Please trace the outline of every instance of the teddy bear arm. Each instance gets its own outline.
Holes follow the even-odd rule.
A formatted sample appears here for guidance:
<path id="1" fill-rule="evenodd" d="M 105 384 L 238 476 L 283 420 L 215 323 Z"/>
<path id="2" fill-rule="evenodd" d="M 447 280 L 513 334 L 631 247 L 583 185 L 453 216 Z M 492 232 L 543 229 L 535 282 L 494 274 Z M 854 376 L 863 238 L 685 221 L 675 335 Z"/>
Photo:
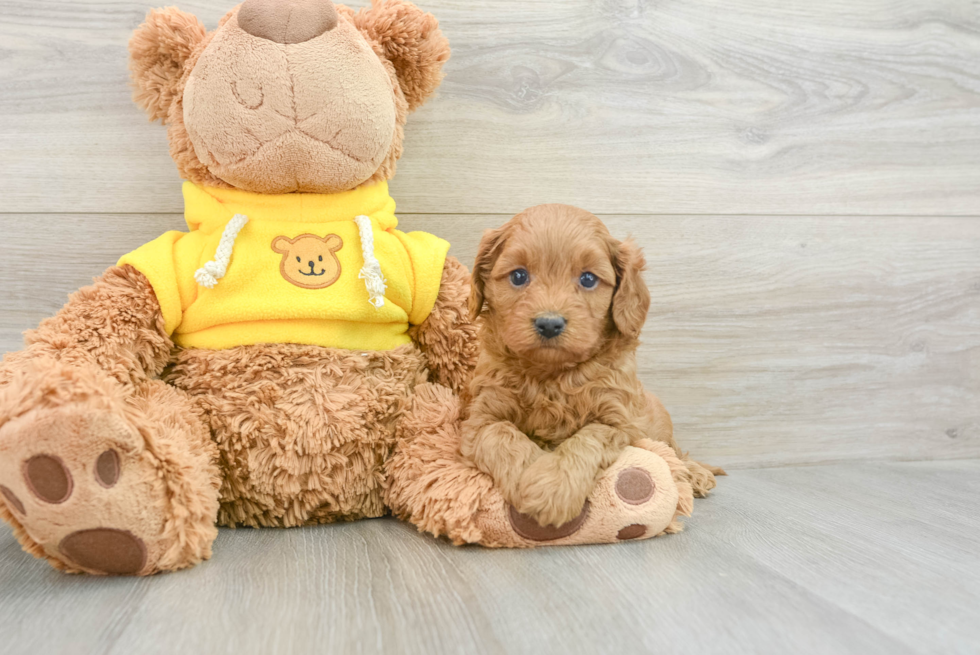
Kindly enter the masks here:
<path id="1" fill-rule="evenodd" d="M 123 384 L 137 384 L 160 374 L 169 360 L 173 344 L 164 329 L 164 321 L 158 301 L 146 276 L 129 266 L 115 266 L 108 269 L 88 287 L 84 287 L 71 295 L 66 305 L 55 315 L 42 321 L 38 328 L 25 333 L 25 350 L 9 354 L 5 359 L 0 384 L 14 372 L 39 359 L 53 359 L 70 366 L 81 367 L 96 366 Z"/>
<path id="2" fill-rule="evenodd" d="M 430 314 L 424 322 L 411 328 L 409 334 L 427 358 L 431 381 L 447 387 L 461 398 L 465 393 L 477 359 L 478 351 L 477 330 L 469 316 L 467 306 L 470 287 L 470 276 L 466 267 L 452 256 L 446 258 L 443 270 L 438 297 Z"/>

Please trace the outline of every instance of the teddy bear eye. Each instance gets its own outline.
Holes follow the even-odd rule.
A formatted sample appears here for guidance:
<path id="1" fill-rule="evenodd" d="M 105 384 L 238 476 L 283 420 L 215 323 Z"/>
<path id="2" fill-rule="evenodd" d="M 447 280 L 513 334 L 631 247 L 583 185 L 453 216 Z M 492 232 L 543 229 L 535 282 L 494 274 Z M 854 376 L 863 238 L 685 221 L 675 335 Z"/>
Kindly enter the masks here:
<path id="1" fill-rule="evenodd" d="M 318 258 L 318 261 L 322 262 L 323 260 L 323 258 L 321 254 Z"/>
<path id="2" fill-rule="evenodd" d="M 297 256 L 296 259 L 297 262 L 301 262 L 301 257 Z"/>
<path id="3" fill-rule="evenodd" d="M 239 81 L 232 81 L 231 86 L 232 93 L 240 105 L 248 109 L 253 110 L 257 109 L 264 103 L 264 93 L 261 85 L 251 85 L 247 82 L 239 84 Z"/>

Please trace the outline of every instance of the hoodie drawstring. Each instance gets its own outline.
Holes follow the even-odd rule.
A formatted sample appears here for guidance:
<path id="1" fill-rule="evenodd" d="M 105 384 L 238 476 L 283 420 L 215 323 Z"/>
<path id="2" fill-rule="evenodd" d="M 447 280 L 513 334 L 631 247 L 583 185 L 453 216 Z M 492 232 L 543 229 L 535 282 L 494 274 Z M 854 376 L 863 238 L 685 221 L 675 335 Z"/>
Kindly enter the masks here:
<path id="1" fill-rule="evenodd" d="M 219 279 L 225 275 L 232 255 L 235 241 L 240 231 L 249 220 L 246 215 L 236 214 L 228 223 L 224 230 L 213 260 L 208 262 L 194 273 L 194 277 L 198 284 L 209 289 L 213 288 Z"/>

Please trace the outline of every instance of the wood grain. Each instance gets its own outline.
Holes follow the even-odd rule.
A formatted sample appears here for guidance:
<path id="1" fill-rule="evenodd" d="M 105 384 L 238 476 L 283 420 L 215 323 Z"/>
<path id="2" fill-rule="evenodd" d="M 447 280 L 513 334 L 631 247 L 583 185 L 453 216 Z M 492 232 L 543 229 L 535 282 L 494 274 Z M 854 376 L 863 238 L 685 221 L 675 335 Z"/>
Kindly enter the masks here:
<path id="1" fill-rule="evenodd" d="M 952 217 L 697 217 L 609 216 L 603 218 L 617 237 L 632 234 L 647 253 L 647 279 L 654 299 L 639 356 L 641 374 L 647 386 L 661 396 L 673 416 L 681 445 L 703 460 L 735 468 L 870 459 L 920 459 L 980 457 L 980 220 Z M 85 284 L 123 254 L 182 222 L 178 215 L 1 215 L 5 255 L 0 261 L 0 351 L 19 348 L 21 332 L 58 310 L 69 292 Z M 428 230 L 453 242 L 452 253 L 470 266 L 481 232 L 508 219 L 499 215 L 403 215 L 401 228 Z"/>
<path id="2" fill-rule="evenodd" d="M 980 490 L 980 461 L 868 464 L 742 471 L 724 480 L 711 498 L 697 503 L 685 533 L 649 541 L 605 546 L 506 551 L 454 547 L 415 532 L 411 526 L 389 519 L 289 530 L 221 530 L 212 560 L 189 571 L 143 579 L 66 576 L 20 552 L 7 527 L 0 527 L 0 626 L 5 654 L 36 653 L 307 653 L 619 653 L 650 652 L 736 655 L 783 652 L 846 654 L 973 653 L 980 637 L 974 611 L 980 601 L 980 561 L 973 499 Z"/>
<path id="3" fill-rule="evenodd" d="M 418 0 L 438 17 L 455 50 L 438 96 L 411 119 L 399 172 L 392 184 L 404 229 L 425 229 L 453 241 L 452 253 L 469 265 L 481 232 L 531 204 L 566 201 L 600 213 L 617 236 L 632 234 L 646 251 L 653 305 L 639 358 L 642 378 L 671 409 L 681 444 L 699 458 L 734 470 L 708 500 L 698 502 L 685 534 L 640 543 L 519 552 L 450 547 L 391 519 L 291 530 L 221 530 L 212 561 L 186 572 L 137 580 L 65 576 L 20 552 L 7 527 L 0 524 L 0 649 L 5 653 L 494 653 L 513 652 L 570 653 L 974 653 L 979 642 L 980 550 L 975 504 L 980 481 L 980 458 L 980 3 L 972 0 L 718 0 L 696 3 L 667 0 Z M 179 181 L 167 150 L 165 128 L 149 124 L 129 98 L 125 42 L 153 2 L 126 0 L 0 0 L 0 352 L 20 347 L 20 332 L 57 311 L 68 295 L 128 251 L 170 229 L 182 229 Z M 190 0 L 177 3 L 213 28 L 231 1 Z M 953 458 L 959 461 L 872 462 Z"/>
<path id="4" fill-rule="evenodd" d="M 420 4 L 437 15 L 455 50 L 440 95 L 413 118 L 394 190 L 403 211 L 417 213 L 513 212 L 540 202 L 563 201 L 601 213 L 678 214 L 859 214 L 980 215 L 980 6 L 969 0 L 719 0 L 707 3 L 642 0 L 498 0 L 476 4 L 468 0 L 423 0 Z M 175 212 L 181 209 L 173 190 L 177 180 L 162 127 L 148 124 L 128 96 L 125 46 L 150 3 L 145 0 L 0 0 L 0 85 L 0 197 L 6 212 Z M 181 2 L 212 28 L 231 5 L 227 0 Z"/>

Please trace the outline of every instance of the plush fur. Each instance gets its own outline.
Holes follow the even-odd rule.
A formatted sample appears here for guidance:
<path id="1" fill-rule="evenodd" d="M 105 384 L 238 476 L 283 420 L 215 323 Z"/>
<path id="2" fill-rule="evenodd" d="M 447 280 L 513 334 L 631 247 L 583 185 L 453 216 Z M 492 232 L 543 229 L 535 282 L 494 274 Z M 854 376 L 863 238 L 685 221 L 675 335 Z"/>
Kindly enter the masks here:
<path id="1" fill-rule="evenodd" d="M 578 516 L 600 473 L 614 463 L 628 446 L 646 439 L 665 442 L 682 458 L 673 437 L 670 417 L 657 398 L 644 390 L 636 375 L 635 349 L 651 300 L 641 274 L 646 262 L 635 244 L 614 239 L 599 219 L 586 211 L 565 205 L 543 205 L 528 209 L 482 239 L 473 273 L 471 309 L 474 318 L 481 316 L 483 349 L 471 384 L 473 403 L 463 428 L 462 455 L 491 477 L 508 502 L 543 525 L 561 525 Z M 691 462 L 695 492 L 703 496 L 714 484 L 714 474 L 723 472 Z M 557 317 L 567 325 L 559 335 L 548 339 L 534 325 L 540 317 Z M 596 285 L 588 289 L 581 281 L 582 274 L 592 274 Z M 524 278 L 512 278 L 513 271 L 523 272 Z"/>
<path id="2" fill-rule="evenodd" d="M 220 480 L 216 449 L 205 426 L 202 410 L 183 394 L 160 381 L 147 381 L 137 385 L 121 385 L 95 366 L 68 366 L 62 361 L 38 358 L 15 370 L 0 392 L 0 477 L 27 509 L 25 514 L 0 506 L 0 516 L 13 525 L 15 534 L 27 552 L 48 559 L 54 567 L 71 572 L 106 573 L 65 558 L 56 546 L 77 527 L 70 519 L 83 516 L 97 523 L 110 520 L 113 525 L 140 535 L 148 555 L 144 567 L 126 572 L 144 574 L 187 567 L 211 556 L 211 545 L 217 533 L 214 522 Z M 73 489 L 65 507 L 36 501 L 17 469 L 26 451 L 31 454 L 55 453 L 73 473 Z M 124 473 L 112 489 L 103 489 L 93 477 L 77 474 L 90 469 L 99 454 L 111 449 L 119 455 Z"/>
<path id="3" fill-rule="evenodd" d="M 388 498 L 399 497 L 414 480 L 392 480 L 399 468 L 390 465 L 400 440 L 436 432 L 458 434 L 455 415 L 417 411 L 416 390 L 434 388 L 455 408 L 475 362 L 476 333 L 466 309 L 469 285 L 467 268 L 448 257 L 439 294 L 429 319 L 411 328 L 412 343 L 391 351 L 365 353 L 290 344 L 268 344 L 215 351 L 177 349 L 166 333 L 159 303 L 147 279 L 130 266 L 111 267 L 91 286 L 74 293 L 62 310 L 26 335 L 24 350 L 6 355 L 0 371 L 0 512 L 27 551 L 68 572 L 147 574 L 190 566 L 210 556 L 216 525 L 293 526 L 382 515 Z M 391 177 L 401 151 L 406 116 L 434 93 L 450 50 L 433 17 L 404 0 L 380 0 L 362 11 L 304 4 L 327 0 L 247 0 L 247 30 L 238 24 L 238 6 L 209 34 L 195 17 L 173 8 L 151 11 L 130 42 L 134 98 L 152 119 L 167 123 L 171 152 L 181 176 L 198 184 L 258 192 L 339 191 Z M 66 499 L 46 497 L 45 485 L 59 489 L 68 486 Z M 297 7 L 318 19 L 289 23 Z"/>
<path id="4" fill-rule="evenodd" d="M 237 25 L 237 6 L 223 18 L 217 32 L 207 33 L 195 17 L 171 7 L 152 11 L 130 39 L 130 67 L 134 85 L 134 99 L 152 119 L 167 123 L 171 154 L 182 178 L 203 185 L 275 193 L 294 191 L 331 192 L 393 177 L 403 149 L 404 127 L 409 114 L 431 97 L 442 78 L 442 68 L 451 52 L 435 18 L 406 0 L 373 0 L 371 7 L 356 11 L 337 4 L 338 27 L 307 42 L 289 46 L 289 58 L 283 57 L 284 47 L 247 34 Z M 203 53 L 207 50 L 208 81 L 195 84 L 207 98 L 226 97 L 222 90 L 247 72 L 248 79 L 239 93 L 241 105 L 220 104 L 217 116 L 213 100 L 185 117 L 185 90 Z M 388 97 L 379 96 L 381 89 L 372 83 L 353 103 L 330 91 L 337 81 L 310 79 L 309 85 L 297 84 L 296 68 L 330 70 L 335 78 L 379 81 L 378 75 L 384 76 Z M 338 47 L 338 35 L 356 51 L 358 38 L 378 56 L 375 62 L 347 56 Z M 309 167 L 309 149 L 334 160 L 334 166 Z M 330 148 L 316 148 L 317 140 L 327 141 L 354 156 L 333 157 Z M 375 130 L 390 137 L 386 143 L 369 144 Z M 225 152 L 209 152 L 206 143 L 218 144 Z M 287 133 L 299 135 L 284 144 Z M 346 136 L 347 141 L 335 142 L 335 135 Z M 242 62 L 243 48 L 252 59 Z M 265 57 L 252 51 L 257 48 L 265 49 Z M 292 79 L 285 88 L 279 80 Z M 229 119 L 237 129 L 227 130 Z M 220 43 L 210 49 L 215 37 Z"/>

